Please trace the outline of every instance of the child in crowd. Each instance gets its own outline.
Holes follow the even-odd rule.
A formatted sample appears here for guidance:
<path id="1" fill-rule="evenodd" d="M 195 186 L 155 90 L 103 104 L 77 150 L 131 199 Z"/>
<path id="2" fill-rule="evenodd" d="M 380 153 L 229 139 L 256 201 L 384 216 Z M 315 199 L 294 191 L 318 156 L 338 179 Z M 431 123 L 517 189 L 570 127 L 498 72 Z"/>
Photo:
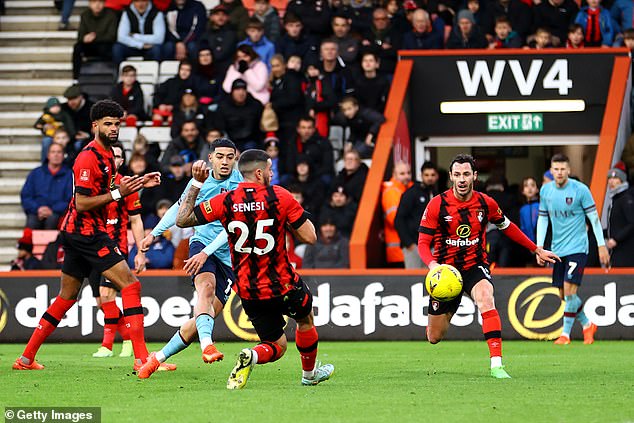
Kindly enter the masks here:
<path id="1" fill-rule="evenodd" d="M 566 47 L 575 49 L 578 48 L 585 48 L 584 42 L 584 38 L 583 27 L 578 24 L 571 24 L 568 30 L 568 37 L 566 41 Z"/>
<path id="2" fill-rule="evenodd" d="M 536 49 L 545 49 L 553 47 L 552 42 L 552 35 L 549 29 L 542 27 L 537 29 L 535 34 L 534 39 L 528 42 L 528 46 L 525 48 Z"/>
<path id="3" fill-rule="evenodd" d="M 506 16 L 499 16 L 496 20 L 494 31 L 496 35 L 493 40 L 489 45 L 489 49 L 514 48 L 520 48 L 522 45 L 521 37 L 514 31 L 512 29 L 511 23 Z"/>

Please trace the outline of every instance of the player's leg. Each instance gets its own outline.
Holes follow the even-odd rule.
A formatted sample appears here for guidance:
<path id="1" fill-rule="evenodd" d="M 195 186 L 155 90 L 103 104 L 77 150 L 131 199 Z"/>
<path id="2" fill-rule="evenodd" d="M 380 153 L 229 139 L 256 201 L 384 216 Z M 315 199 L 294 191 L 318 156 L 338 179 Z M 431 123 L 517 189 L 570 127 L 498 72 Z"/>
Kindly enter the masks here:
<path id="1" fill-rule="evenodd" d="M 94 295 L 96 295 L 96 302 L 104 314 L 104 323 L 102 343 L 96 352 L 92 354 L 93 357 L 98 358 L 103 358 L 112 357 L 112 348 L 117 326 L 117 316 L 112 311 L 108 299 L 102 298 L 100 285 L 103 278 L 98 270 L 93 269 L 88 279 L 90 283 Z"/>
<path id="2" fill-rule="evenodd" d="M 568 257 L 561 257 L 561 261 L 554 264 L 553 267 L 552 283 L 554 287 L 558 288 L 561 300 L 565 301 L 564 279 L 566 274 L 566 270 L 568 267 L 567 261 Z M 558 339 L 553 342 L 557 345 L 566 345 L 570 343 L 570 333 L 574 320 L 574 316 L 571 316 L 568 309 L 570 306 L 566 304 L 564 311 L 562 332 Z"/>
<path id="3" fill-rule="evenodd" d="M 180 327 L 164 347 L 160 351 L 149 354 L 147 361 L 137 370 L 137 376 L 141 379 L 149 378 L 154 372 L 161 370 L 171 370 L 163 367 L 168 364 L 164 362 L 172 356 L 187 348 L 195 338 L 197 333 L 195 319 L 191 318 Z"/>
<path id="4" fill-rule="evenodd" d="M 594 341 L 594 335 L 598 327 L 588 319 L 583 310 L 583 301 L 578 294 L 578 289 L 581 284 L 587 260 L 587 254 L 575 254 L 567 257 L 568 269 L 564 279 L 564 298 L 566 302 L 565 311 L 565 316 L 573 319 L 569 324 L 568 336 L 576 318 L 583 327 L 584 344 L 592 344 Z"/>
<path id="5" fill-rule="evenodd" d="M 428 314 L 428 324 L 426 329 L 426 333 L 428 341 L 432 344 L 436 344 L 440 342 L 444 337 L 450 325 L 450 321 L 454 313 L 449 312 L 440 315 L 436 315 Z"/>
<path id="6" fill-rule="evenodd" d="M 213 303 L 215 299 L 216 278 L 214 274 L 210 272 L 204 272 L 195 276 L 194 282 L 198 296 L 197 302 L 194 307 L 194 316 L 201 349 L 203 361 L 209 363 L 220 360 L 224 357 L 222 353 L 217 350 L 213 343 L 212 337 L 215 320 L 215 315 L 213 311 Z"/>

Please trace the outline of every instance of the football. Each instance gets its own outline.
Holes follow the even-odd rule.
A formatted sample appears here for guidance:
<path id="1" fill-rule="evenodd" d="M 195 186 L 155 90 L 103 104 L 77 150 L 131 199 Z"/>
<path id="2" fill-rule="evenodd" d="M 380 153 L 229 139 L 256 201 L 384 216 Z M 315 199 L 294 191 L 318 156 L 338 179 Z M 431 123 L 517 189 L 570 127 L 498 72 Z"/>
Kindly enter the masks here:
<path id="1" fill-rule="evenodd" d="M 460 272 L 453 266 L 446 264 L 442 264 L 428 272 L 425 281 L 425 286 L 431 297 L 439 301 L 445 302 L 450 301 L 457 297 L 461 292 L 463 284 L 462 278 Z"/>

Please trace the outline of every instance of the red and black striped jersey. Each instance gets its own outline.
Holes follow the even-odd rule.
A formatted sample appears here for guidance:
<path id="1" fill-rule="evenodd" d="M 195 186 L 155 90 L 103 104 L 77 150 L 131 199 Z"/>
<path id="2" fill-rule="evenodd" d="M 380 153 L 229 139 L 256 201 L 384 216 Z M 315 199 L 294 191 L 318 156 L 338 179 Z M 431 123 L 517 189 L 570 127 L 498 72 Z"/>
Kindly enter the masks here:
<path id="1" fill-rule="evenodd" d="M 127 232 L 130 216 L 141 214 L 142 208 L 138 190 L 118 201 L 114 201 L 106 205 L 108 215 L 106 223 L 107 233 L 117 244 L 120 250 L 124 254 L 128 255 L 128 243 Z M 115 178 L 115 185 L 119 186 L 122 176 L 118 173 Z"/>
<path id="2" fill-rule="evenodd" d="M 73 169 L 74 194 L 61 226 L 61 231 L 80 235 L 91 236 L 101 232 L 106 232 L 107 206 L 79 213 L 76 208 L 76 193 L 92 197 L 105 194 L 115 189 L 114 175 L 115 171 L 114 155 L 109 147 L 105 148 L 95 141 L 91 141 L 77 156 Z"/>
<path id="3" fill-rule="evenodd" d="M 268 299 L 284 295 L 299 284 L 299 277 L 289 259 L 287 251 L 285 237 L 287 224 L 297 229 L 306 221 L 307 215 L 302 207 L 287 190 L 279 186 L 265 186 L 250 182 L 242 182 L 235 190 L 223 193 L 199 204 L 194 210 L 199 222 L 210 222 L 218 219 L 227 231 L 233 267 L 237 277 L 237 293 L 241 299 Z"/>
<path id="4" fill-rule="evenodd" d="M 424 212 L 420 223 L 419 232 L 433 236 L 432 245 L 434 259 L 441 264 L 450 264 L 462 272 L 480 264 L 488 264 L 486 249 L 486 229 L 489 222 L 497 225 L 500 229 L 504 229 L 509 223 L 495 200 L 488 195 L 475 191 L 469 201 L 461 201 L 455 197 L 453 190 L 449 189 L 431 200 Z"/>

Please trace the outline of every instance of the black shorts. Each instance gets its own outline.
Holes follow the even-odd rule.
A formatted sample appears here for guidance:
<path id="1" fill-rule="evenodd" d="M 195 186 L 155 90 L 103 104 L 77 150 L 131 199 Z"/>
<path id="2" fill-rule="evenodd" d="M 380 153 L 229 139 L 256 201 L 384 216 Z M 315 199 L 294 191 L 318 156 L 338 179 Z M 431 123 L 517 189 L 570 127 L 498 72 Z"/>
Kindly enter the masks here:
<path id="1" fill-rule="evenodd" d="M 64 261 L 62 267 L 62 272 L 83 281 L 83 279 L 89 277 L 93 269 L 100 274 L 109 269 L 121 261 L 125 259 L 115 242 L 104 233 L 100 233 L 93 236 L 86 236 L 61 232 L 61 239 L 65 254 Z"/>
<path id="2" fill-rule="evenodd" d="M 463 282 L 463 287 L 461 293 L 454 299 L 450 301 L 444 302 L 432 299 L 430 295 L 429 300 L 428 315 L 442 315 L 448 313 L 455 314 L 459 307 L 464 293 L 470 296 L 471 291 L 475 285 L 482 280 L 485 279 L 491 282 L 491 277 L 488 265 L 477 265 L 465 271 L 461 271 Z"/>
<path id="3" fill-rule="evenodd" d="M 579 253 L 561 257 L 561 262 L 555 262 L 553 269 L 552 283 L 555 287 L 562 288 L 564 282 L 572 283 L 578 286 L 581 285 L 582 279 L 587 261 L 588 255 L 583 253 Z"/>
<path id="4" fill-rule="evenodd" d="M 97 271 L 93 269 L 91 273 L 88 278 L 89 285 L 90 285 L 92 290 L 94 298 L 100 297 L 100 287 L 105 287 L 114 289 L 118 291 L 120 290 L 111 282 L 104 277 Z"/>
<path id="5" fill-rule="evenodd" d="M 311 314 L 313 297 L 305 283 L 300 278 L 300 285 L 290 292 L 283 296 L 265 300 L 248 300 L 242 299 L 242 307 L 249 318 L 253 326 L 261 341 L 267 341 L 272 342 L 276 341 L 283 335 L 285 323 L 284 315 L 288 316 L 296 320 L 301 319 Z"/>

